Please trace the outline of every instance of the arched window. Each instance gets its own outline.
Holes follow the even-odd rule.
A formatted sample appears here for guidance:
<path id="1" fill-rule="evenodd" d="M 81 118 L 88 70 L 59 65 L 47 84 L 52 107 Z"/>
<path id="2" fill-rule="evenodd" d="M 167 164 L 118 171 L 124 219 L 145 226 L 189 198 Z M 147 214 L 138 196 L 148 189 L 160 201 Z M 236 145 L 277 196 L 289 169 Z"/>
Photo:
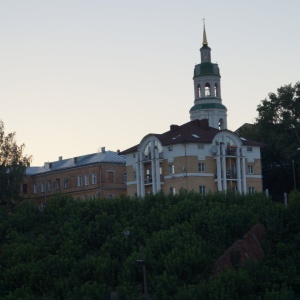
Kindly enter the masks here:
<path id="1" fill-rule="evenodd" d="M 198 98 L 201 98 L 201 87 L 199 83 L 197 86 L 197 92 Z"/>
<path id="2" fill-rule="evenodd" d="M 151 142 L 148 142 L 144 149 L 144 156 L 148 158 L 149 159 L 151 159 Z"/>
<path id="3" fill-rule="evenodd" d="M 224 128 L 224 121 L 221 117 L 219 120 L 219 130 L 225 129 Z"/>
<path id="4" fill-rule="evenodd" d="M 158 149 L 159 154 L 162 153 L 162 146 L 160 142 L 156 140 L 152 141 L 150 141 L 145 145 L 143 153 L 144 154 L 144 158 L 149 159 L 149 160 L 154 158 L 156 157 L 152 157 L 152 150 L 157 149 Z"/>
<path id="5" fill-rule="evenodd" d="M 219 88 L 217 83 L 215 83 L 214 90 L 215 97 L 219 97 Z"/>
<path id="6" fill-rule="evenodd" d="M 211 96 L 210 89 L 210 83 L 207 82 L 205 85 L 205 96 L 207 97 Z"/>

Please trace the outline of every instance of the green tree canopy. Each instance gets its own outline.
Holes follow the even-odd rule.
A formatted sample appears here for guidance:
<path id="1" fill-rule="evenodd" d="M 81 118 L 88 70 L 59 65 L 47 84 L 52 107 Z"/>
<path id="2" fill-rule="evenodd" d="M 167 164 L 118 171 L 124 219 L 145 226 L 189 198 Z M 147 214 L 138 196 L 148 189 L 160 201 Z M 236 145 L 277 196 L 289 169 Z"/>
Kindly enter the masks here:
<path id="1" fill-rule="evenodd" d="M 15 138 L 15 132 L 5 135 L 5 128 L 4 124 L 2 120 L 0 120 L 0 204 L 5 205 L 12 205 L 19 197 L 20 189 L 20 185 L 24 175 L 27 167 L 30 165 L 31 157 L 23 154 L 25 148 L 25 144 L 17 145 Z"/>
<path id="2" fill-rule="evenodd" d="M 263 194 L 216 193 L 202 196 L 198 193 L 182 191 L 177 195 L 151 194 L 142 200 L 125 197 L 110 199 L 88 199 L 84 201 L 63 195 L 57 195 L 51 198 L 42 209 L 28 200 L 23 201 L 14 208 L 14 213 L 9 215 L 0 206 L 0 300 L 27 299 L 33 300 L 50 299 L 80 300 L 87 299 L 113 299 L 136 300 L 143 299 L 144 266 L 146 272 L 148 294 L 152 300 L 202 300 L 300 299 L 300 193 L 291 193 L 287 207 L 282 203 L 273 202 Z M 234 243 L 241 240 L 257 222 L 265 225 L 266 231 L 265 237 L 260 243 L 265 255 L 259 260 L 251 260 L 241 263 L 236 251 L 230 259 L 232 267 L 217 273 L 214 270 L 215 261 Z M 246 257 L 252 250 L 253 243 L 241 246 Z M 145 265 L 137 262 L 144 259 Z"/>
<path id="3" fill-rule="evenodd" d="M 294 172 L 297 180 L 297 169 L 300 164 L 300 152 L 296 149 L 300 148 L 300 81 L 293 86 L 292 84 L 285 85 L 277 89 L 277 93 L 269 93 L 268 98 L 261 101 L 257 108 L 258 116 L 253 126 L 249 126 L 241 129 L 240 134 L 245 137 L 254 138 L 263 142 L 267 145 L 262 148 L 262 163 L 264 183 L 264 189 L 268 188 L 274 197 L 278 196 L 282 197 L 282 193 L 291 191 L 294 187 Z"/>

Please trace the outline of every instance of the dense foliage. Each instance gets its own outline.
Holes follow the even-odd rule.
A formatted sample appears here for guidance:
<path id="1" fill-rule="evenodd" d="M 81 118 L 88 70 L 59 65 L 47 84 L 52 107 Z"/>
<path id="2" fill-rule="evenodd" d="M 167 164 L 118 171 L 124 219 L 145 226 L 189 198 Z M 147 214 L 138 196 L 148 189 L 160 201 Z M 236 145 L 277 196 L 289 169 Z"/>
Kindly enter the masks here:
<path id="1" fill-rule="evenodd" d="M 3 121 L 0 120 L 0 205 L 10 205 L 14 204 L 17 199 L 18 201 L 20 190 L 20 185 L 26 170 L 30 163 L 31 157 L 24 155 L 25 144 L 18 146 L 15 140 L 15 133 L 9 133 L 5 136 L 5 129 Z"/>
<path id="2" fill-rule="evenodd" d="M 144 200 L 124 197 L 119 199 L 78 201 L 68 197 L 56 197 L 50 200 L 43 209 L 28 202 L 21 203 L 11 215 L 1 210 L 0 237 L 0 299 L 109 299 L 114 295 L 116 299 L 141 299 L 143 291 L 143 271 L 137 260 L 145 259 L 147 276 L 148 292 L 152 300 L 179 299 L 300 299 L 300 194 L 291 195 L 288 207 L 271 201 L 263 195 L 211 194 L 206 196 L 182 191 L 179 195 L 167 196 L 162 194 L 150 195 Z M 212 276 L 213 262 L 234 242 L 242 237 L 257 222 L 263 222 L 267 228 L 267 238 L 264 248 L 266 255 L 261 261 L 251 261 L 243 265 L 236 264 L 234 268 Z"/>
<path id="3" fill-rule="evenodd" d="M 264 189 L 269 189 L 274 199 L 278 198 L 282 199 L 284 192 L 288 193 L 296 187 L 300 185 L 300 177 L 298 176 L 300 169 L 300 151 L 297 149 L 300 148 L 300 81 L 295 84 L 285 85 L 277 89 L 277 93 L 270 93 L 267 98 L 261 101 L 257 108 L 258 116 L 253 126 L 245 126 L 240 132 L 242 136 L 259 140 L 266 144 L 262 149 L 262 168 Z"/>

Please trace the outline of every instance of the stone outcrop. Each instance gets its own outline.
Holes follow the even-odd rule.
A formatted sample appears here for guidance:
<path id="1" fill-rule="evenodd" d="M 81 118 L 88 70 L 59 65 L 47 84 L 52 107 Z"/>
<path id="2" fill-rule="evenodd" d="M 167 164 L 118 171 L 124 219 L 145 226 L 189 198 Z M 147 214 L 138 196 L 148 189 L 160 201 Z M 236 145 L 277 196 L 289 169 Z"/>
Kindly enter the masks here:
<path id="1" fill-rule="evenodd" d="M 237 241 L 222 254 L 216 261 L 214 265 L 213 272 L 214 275 L 217 274 L 226 268 L 232 268 L 234 265 L 241 264 L 248 260 L 257 260 L 261 259 L 264 255 L 263 248 L 262 250 L 261 243 L 263 240 L 266 230 L 265 226 L 262 224 L 255 224 L 248 233 L 246 233 L 242 239 Z"/>

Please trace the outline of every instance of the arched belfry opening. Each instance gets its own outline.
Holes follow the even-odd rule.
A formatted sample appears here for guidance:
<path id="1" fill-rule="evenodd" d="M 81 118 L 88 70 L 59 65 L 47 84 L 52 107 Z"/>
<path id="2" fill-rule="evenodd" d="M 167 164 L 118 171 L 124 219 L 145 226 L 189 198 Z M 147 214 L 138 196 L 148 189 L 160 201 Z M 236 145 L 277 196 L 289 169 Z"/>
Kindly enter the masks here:
<path id="1" fill-rule="evenodd" d="M 225 129 L 224 126 L 225 125 L 224 122 L 223 118 L 220 118 L 219 121 L 219 130 L 221 130 Z"/>
<path id="2" fill-rule="evenodd" d="M 205 85 L 205 95 L 206 97 L 210 97 L 211 95 L 210 87 L 210 83 L 206 82 Z"/>
<path id="3" fill-rule="evenodd" d="M 214 93 L 215 97 L 219 97 L 219 88 L 218 83 L 215 83 L 214 88 Z"/>
<path id="4" fill-rule="evenodd" d="M 197 92 L 198 98 L 201 98 L 201 86 L 199 83 L 197 86 Z"/>

